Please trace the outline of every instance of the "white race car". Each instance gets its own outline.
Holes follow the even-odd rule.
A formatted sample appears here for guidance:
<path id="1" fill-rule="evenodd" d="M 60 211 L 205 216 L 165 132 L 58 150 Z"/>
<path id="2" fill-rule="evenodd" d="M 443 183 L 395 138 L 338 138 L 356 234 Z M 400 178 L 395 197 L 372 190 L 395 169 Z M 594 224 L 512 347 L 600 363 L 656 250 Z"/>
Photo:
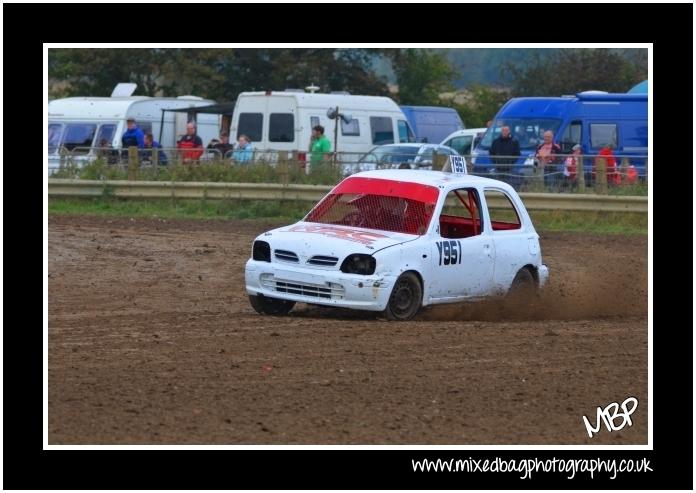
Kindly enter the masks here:
<path id="1" fill-rule="evenodd" d="M 447 172 L 412 170 L 378 170 L 358 173 L 343 180 L 299 222 L 263 233 L 255 239 L 245 271 L 246 287 L 251 304 L 257 312 L 270 315 L 286 315 L 297 302 L 383 312 L 390 320 L 409 320 L 423 306 L 517 294 L 524 299 L 532 295 L 548 281 L 548 268 L 542 261 L 538 235 L 520 198 L 511 186 L 496 180 Z"/>

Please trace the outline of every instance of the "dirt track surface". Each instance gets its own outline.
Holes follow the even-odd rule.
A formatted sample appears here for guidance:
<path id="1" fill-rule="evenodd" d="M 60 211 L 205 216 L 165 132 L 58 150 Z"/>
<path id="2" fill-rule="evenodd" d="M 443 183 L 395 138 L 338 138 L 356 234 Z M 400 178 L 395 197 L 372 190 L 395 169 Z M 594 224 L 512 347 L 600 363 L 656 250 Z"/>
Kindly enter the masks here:
<path id="1" fill-rule="evenodd" d="M 425 311 L 415 322 L 395 323 L 377 319 L 373 315 L 298 305 L 289 317 L 275 318 L 256 315 L 245 295 L 243 268 L 254 236 L 275 224 L 238 221 L 185 221 L 54 216 L 49 217 L 49 444 L 642 444 L 647 443 L 647 237 L 564 233 L 542 235 L 542 251 L 553 278 L 539 305 L 513 320 L 486 306 L 444 306 Z M 581 417 L 586 414 L 594 424 L 596 409 L 631 396 L 640 400 L 630 426 L 611 433 L 604 428 L 590 440 Z"/>

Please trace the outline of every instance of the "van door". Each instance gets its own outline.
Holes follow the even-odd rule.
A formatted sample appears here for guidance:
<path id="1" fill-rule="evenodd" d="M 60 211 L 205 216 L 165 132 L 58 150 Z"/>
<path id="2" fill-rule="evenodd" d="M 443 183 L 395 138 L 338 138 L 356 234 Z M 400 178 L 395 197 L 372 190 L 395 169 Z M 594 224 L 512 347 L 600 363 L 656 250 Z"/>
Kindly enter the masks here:
<path id="1" fill-rule="evenodd" d="M 396 122 L 397 124 L 397 134 L 399 139 L 398 143 L 412 143 L 416 141 L 415 136 L 409 125 L 407 121 L 399 118 Z"/>
<path id="2" fill-rule="evenodd" d="M 562 134 L 559 143 L 564 154 L 570 154 L 574 145 L 583 143 L 582 136 L 582 121 L 578 120 L 574 120 L 567 125 Z"/>

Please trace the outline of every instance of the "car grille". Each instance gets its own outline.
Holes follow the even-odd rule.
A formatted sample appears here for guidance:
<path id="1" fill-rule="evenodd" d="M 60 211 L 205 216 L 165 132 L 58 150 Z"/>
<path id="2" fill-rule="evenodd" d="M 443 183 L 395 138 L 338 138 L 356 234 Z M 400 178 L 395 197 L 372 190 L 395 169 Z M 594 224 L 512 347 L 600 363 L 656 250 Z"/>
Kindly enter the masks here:
<path id="1" fill-rule="evenodd" d="M 339 258 L 328 256 L 317 255 L 310 258 L 307 262 L 309 264 L 323 266 L 333 266 L 337 264 Z"/>
<path id="2" fill-rule="evenodd" d="M 343 299 L 346 291 L 342 285 L 334 283 L 326 283 L 321 285 L 282 279 L 277 279 L 271 276 L 264 276 L 261 279 L 262 286 L 267 289 L 278 292 L 298 295 L 317 298 L 330 299 Z"/>
<path id="3" fill-rule="evenodd" d="M 277 259 L 282 261 L 293 262 L 299 262 L 299 259 L 296 253 L 290 251 L 282 250 L 275 250 L 274 254 Z"/>

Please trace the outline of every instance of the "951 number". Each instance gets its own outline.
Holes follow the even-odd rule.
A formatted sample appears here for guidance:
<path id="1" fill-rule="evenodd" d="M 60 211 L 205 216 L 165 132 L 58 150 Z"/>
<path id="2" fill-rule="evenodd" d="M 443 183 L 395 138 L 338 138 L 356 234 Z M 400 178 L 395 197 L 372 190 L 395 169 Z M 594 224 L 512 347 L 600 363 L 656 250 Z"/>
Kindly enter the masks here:
<path id="1" fill-rule="evenodd" d="M 448 241 L 435 242 L 439 253 L 439 261 L 438 265 L 452 265 L 461 264 L 462 259 L 461 250 L 461 244 L 459 240 L 450 240 Z"/>

